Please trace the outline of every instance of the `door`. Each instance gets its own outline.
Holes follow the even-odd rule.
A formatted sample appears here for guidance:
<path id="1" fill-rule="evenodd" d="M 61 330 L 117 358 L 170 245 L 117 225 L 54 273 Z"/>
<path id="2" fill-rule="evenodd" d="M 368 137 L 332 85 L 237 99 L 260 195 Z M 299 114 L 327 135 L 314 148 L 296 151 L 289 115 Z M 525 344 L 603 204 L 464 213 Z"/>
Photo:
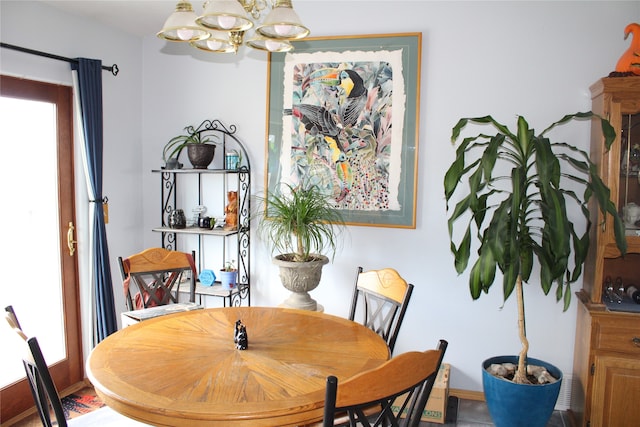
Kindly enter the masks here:
<path id="1" fill-rule="evenodd" d="M 637 403 L 640 399 L 640 362 L 634 356 L 624 357 L 618 357 L 603 356 L 596 357 L 593 387 L 593 398 L 591 410 L 590 427 L 605 427 L 609 426 L 624 427 L 636 427 L 640 418 L 640 407 Z"/>
<path id="2" fill-rule="evenodd" d="M 0 292 L 1 309 L 12 304 L 26 336 L 37 336 L 57 387 L 61 391 L 83 380 L 83 363 L 81 339 L 76 257 L 71 255 L 67 243 L 69 225 L 74 223 L 74 183 L 72 93 L 71 87 L 4 76 L 0 76 L 0 138 L 5 163 L 0 168 L 0 198 L 2 202 L 0 221 L 3 225 L 2 288 Z M 0 420 L 4 422 L 34 405 L 22 368 L 20 347 L 15 336 L 3 322 L 0 333 L 3 350 L 0 354 L 0 397 L 1 407 Z"/>

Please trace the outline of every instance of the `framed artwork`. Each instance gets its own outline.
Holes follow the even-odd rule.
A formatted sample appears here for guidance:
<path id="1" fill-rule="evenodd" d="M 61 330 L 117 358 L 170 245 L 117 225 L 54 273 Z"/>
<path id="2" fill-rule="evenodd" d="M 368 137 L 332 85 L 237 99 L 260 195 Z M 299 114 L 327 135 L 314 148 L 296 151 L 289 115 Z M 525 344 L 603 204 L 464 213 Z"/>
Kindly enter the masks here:
<path id="1" fill-rule="evenodd" d="M 297 186 L 317 185 L 335 200 L 336 209 L 341 210 L 347 223 L 353 225 L 410 228 L 416 228 L 416 194 L 420 87 L 421 33 L 310 38 L 294 43 L 295 50 L 287 53 L 270 53 L 268 66 L 267 159 L 266 191 L 278 191 L 282 183 Z"/>

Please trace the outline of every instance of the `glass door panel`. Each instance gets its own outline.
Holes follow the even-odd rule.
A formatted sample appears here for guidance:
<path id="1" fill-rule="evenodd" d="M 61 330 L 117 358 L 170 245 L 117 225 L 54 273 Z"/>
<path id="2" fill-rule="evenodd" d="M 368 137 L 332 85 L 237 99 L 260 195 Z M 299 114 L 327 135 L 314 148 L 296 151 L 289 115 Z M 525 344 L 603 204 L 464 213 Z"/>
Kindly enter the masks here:
<path id="1" fill-rule="evenodd" d="M 65 358 L 66 353 L 62 298 L 61 265 L 58 234 L 58 205 L 56 135 L 56 105 L 51 103 L 4 97 L 0 97 L 0 136 L 6 161 L 0 169 L 0 200 L 4 201 L 4 207 L 0 211 L 0 224 L 4 225 L 3 236 L 8 254 L 2 258 L 11 265 L 3 265 L 2 306 L 13 305 L 22 327 L 28 336 L 37 336 L 45 357 L 49 364 L 53 364 Z M 21 348 L 15 341 L 13 332 L 1 327 L 0 338 L 3 343 L 11 343 L 0 352 L 0 362 L 4 368 L 0 372 L 0 388 L 25 377 L 21 361 Z"/>
<path id="2" fill-rule="evenodd" d="M 618 205 L 625 223 L 626 231 L 627 236 L 640 236 L 640 121 L 640 114 L 623 114 L 622 119 L 622 128 L 620 149 L 621 149 L 620 181 Z"/>

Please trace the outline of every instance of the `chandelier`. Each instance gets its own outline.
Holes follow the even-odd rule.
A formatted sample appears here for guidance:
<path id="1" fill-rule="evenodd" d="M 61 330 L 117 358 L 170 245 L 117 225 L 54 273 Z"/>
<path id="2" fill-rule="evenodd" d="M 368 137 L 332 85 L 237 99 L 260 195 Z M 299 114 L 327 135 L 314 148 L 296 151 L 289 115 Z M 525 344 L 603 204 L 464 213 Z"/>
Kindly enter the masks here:
<path id="1" fill-rule="evenodd" d="M 293 8 L 291 0 L 209 0 L 204 3 L 203 13 L 198 16 L 189 1 L 178 1 L 175 10 L 166 21 L 163 28 L 156 36 L 169 41 L 189 43 L 192 47 L 211 52 L 236 53 L 239 47 L 244 44 L 257 49 L 272 52 L 286 52 L 294 49 L 290 41 L 302 39 L 311 32 L 301 22 Z M 261 15 L 268 5 L 271 9 L 262 22 L 259 22 Z M 244 42 L 245 33 L 256 25 L 252 36 Z"/>

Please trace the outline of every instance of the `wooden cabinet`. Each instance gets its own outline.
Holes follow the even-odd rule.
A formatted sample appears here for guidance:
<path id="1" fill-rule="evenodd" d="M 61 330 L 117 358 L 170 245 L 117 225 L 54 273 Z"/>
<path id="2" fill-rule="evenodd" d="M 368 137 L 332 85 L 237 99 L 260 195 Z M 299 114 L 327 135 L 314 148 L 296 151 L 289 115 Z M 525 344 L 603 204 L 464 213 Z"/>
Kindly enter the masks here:
<path id="1" fill-rule="evenodd" d="M 637 426 L 640 422 L 640 328 L 640 306 L 627 299 L 620 303 L 606 296 L 605 282 L 619 278 L 626 287 L 631 284 L 640 285 L 640 224 L 630 215 L 625 223 L 628 254 L 622 258 L 615 244 L 612 217 L 604 219 L 596 206 L 590 206 L 592 216 L 591 245 L 583 280 L 583 289 L 578 292 L 578 310 L 571 399 L 571 409 L 574 425 L 594 427 L 611 426 Z M 622 217 L 640 203 L 640 77 L 613 77 L 601 79 L 591 87 L 593 111 L 607 118 L 615 128 L 617 137 L 609 152 L 605 149 L 599 123 L 592 127 L 591 158 L 597 165 L 605 183 L 611 190 L 611 197 Z"/>
<path id="2" fill-rule="evenodd" d="M 249 157 L 244 146 L 235 134 L 236 126 L 227 127 L 217 120 L 203 122 L 198 128 L 208 137 L 217 142 L 219 154 L 215 155 L 212 164 L 206 169 L 161 169 L 151 171 L 161 175 L 161 225 L 152 230 L 161 233 L 162 247 L 188 252 L 196 250 L 196 266 L 199 274 L 203 269 L 211 269 L 218 278 L 213 286 L 204 286 L 197 282 L 196 295 L 222 297 L 231 306 L 250 305 L 250 198 L 251 190 Z M 229 228 L 225 227 L 199 227 L 196 216 L 209 217 L 219 223 L 224 223 L 229 191 L 237 191 L 237 226 Z M 220 283 L 220 269 L 231 260 L 237 269 L 237 286 L 231 290 L 222 290 Z M 182 209 L 187 219 L 187 228 L 170 228 L 169 217 L 174 209 Z M 224 154 L 233 152 L 240 159 L 239 163 L 230 167 Z"/>
<path id="3" fill-rule="evenodd" d="M 579 322 L 590 329 L 584 349 L 585 368 L 581 379 L 586 387 L 582 397 L 587 396 L 587 400 L 583 401 L 584 417 L 579 419 L 579 425 L 595 427 L 600 426 L 638 426 L 640 418 L 640 347 L 640 317 L 630 313 L 612 313 L 602 310 L 595 310 L 586 303 L 579 307 Z M 572 393 L 572 409 L 574 415 L 580 415 L 573 404 L 578 402 Z M 580 359 L 581 355 L 576 353 L 576 358 Z"/>

